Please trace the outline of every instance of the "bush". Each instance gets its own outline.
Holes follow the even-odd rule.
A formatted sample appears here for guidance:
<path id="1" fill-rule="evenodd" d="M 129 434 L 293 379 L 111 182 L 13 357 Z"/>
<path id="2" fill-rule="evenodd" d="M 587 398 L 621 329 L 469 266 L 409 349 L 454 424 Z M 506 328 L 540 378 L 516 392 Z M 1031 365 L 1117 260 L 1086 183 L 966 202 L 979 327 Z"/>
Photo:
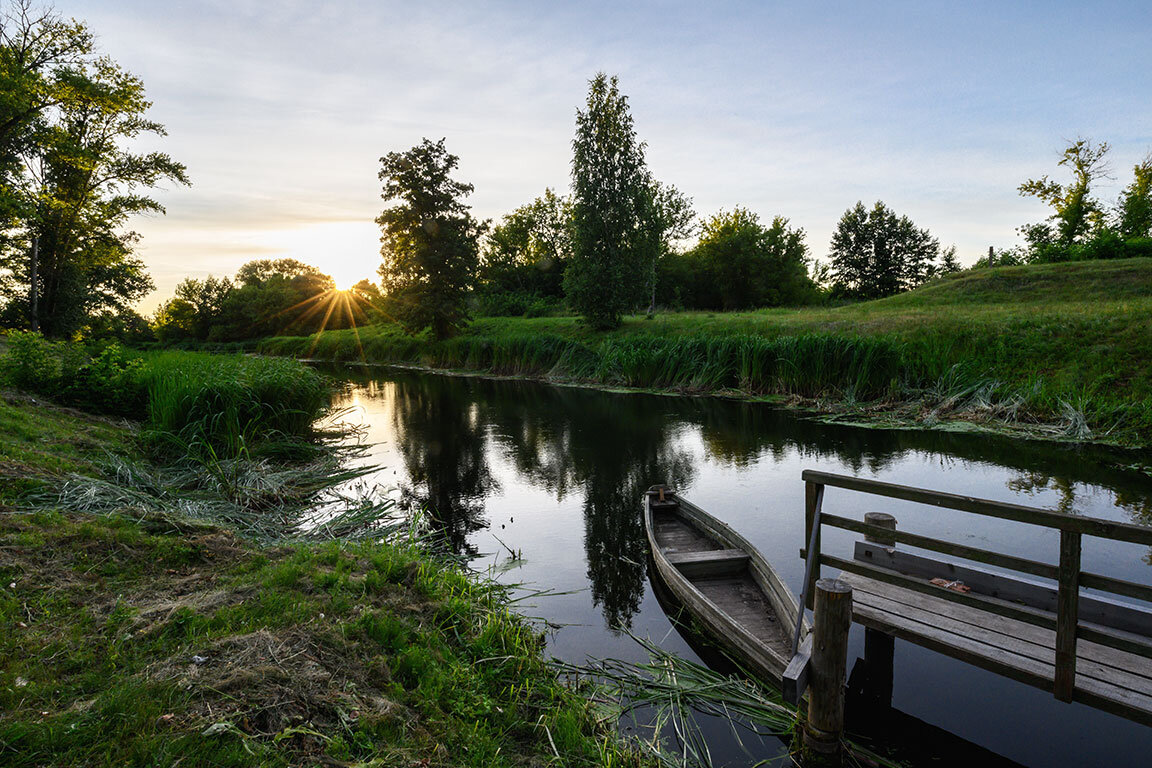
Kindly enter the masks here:
<path id="1" fill-rule="evenodd" d="M 5 383 L 23 390 L 40 394 L 51 394 L 58 385 L 60 376 L 60 364 L 58 346 L 48 341 L 38 332 L 10 331 L 7 337 L 7 353 L 0 361 Z"/>
<path id="2" fill-rule="evenodd" d="M 128 417 L 137 417 L 145 411 L 147 394 L 143 384 L 144 362 L 137 356 L 131 356 L 116 342 L 105 347 L 95 358 L 81 364 L 63 376 L 58 397 L 63 401 L 87 410 Z"/>

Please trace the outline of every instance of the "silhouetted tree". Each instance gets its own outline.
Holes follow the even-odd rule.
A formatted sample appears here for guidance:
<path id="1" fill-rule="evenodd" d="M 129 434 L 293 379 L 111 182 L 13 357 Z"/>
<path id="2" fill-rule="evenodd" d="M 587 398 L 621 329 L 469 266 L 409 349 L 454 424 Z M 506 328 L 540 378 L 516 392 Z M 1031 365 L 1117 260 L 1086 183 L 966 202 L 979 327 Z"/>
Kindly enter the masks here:
<path id="1" fill-rule="evenodd" d="M 435 143 L 425 138 L 420 144 L 405 152 L 393 152 L 381 158 L 380 180 L 384 182 L 382 198 L 397 203 L 383 211 L 376 221 L 382 228 L 382 288 L 389 313 L 411 334 L 430 327 L 435 338 L 442 339 L 453 334 L 468 321 L 466 298 L 473 285 L 478 264 L 478 238 L 487 226 L 474 220 L 462 199 L 473 192 L 473 185 L 453 180 L 450 175 L 458 164 L 458 157 L 447 152 L 444 138 Z"/>
<path id="2" fill-rule="evenodd" d="M 848 296 L 863 299 L 873 299 L 895 294 L 919 286 L 936 272 L 934 262 L 941 252 L 939 242 L 925 229 L 919 229 L 907 216 L 898 216 L 881 201 L 877 201 L 870 211 L 860 201 L 843 215 L 832 238 L 830 251 L 832 270 L 838 289 Z"/>

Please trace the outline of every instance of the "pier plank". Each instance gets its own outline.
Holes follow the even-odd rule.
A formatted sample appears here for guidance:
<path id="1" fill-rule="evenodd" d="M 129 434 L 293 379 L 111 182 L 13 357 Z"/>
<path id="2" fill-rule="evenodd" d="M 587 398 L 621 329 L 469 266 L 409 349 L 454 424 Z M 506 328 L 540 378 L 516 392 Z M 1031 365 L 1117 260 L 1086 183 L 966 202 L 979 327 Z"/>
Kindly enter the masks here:
<path id="1" fill-rule="evenodd" d="M 1055 678 L 1055 632 L 1024 622 L 984 612 L 856 574 L 844 573 L 839 577 L 854 588 L 853 620 L 866 626 L 1048 691 L 1053 691 Z M 1082 641 L 1077 648 L 1077 674 L 1072 699 L 1152 726 L 1152 662 L 1140 656 Z"/>

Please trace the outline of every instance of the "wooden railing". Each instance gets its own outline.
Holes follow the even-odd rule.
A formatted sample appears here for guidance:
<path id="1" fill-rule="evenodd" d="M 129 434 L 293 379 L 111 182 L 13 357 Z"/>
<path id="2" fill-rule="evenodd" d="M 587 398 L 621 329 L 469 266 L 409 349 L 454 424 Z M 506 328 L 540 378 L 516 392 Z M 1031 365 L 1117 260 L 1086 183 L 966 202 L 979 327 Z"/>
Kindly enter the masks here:
<path id="1" fill-rule="evenodd" d="M 1117 629 L 1096 621 L 1085 622 L 1080 615 L 1080 589 L 1087 588 L 1152 603 L 1152 587 L 1081 570 L 1081 540 L 1084 535 L 1116 541 L 1152 546 L 1152 528 L 1088 517 L 1075 516 L 1018 505 L 811 470 L 802 473 L 806 486 L 805 539 L 809 546 L 800 554 L 807 559 L 803 603 L 810 609 L 822 564 L 953 602 L 1055 631 L 1054 695 L 1062 701 L 1072 701 L 1076 677 L 1076 643 L 1079 638 L 1152 659 L 1152 636 Z M 825 488 L 830 486 L 885 497 L 903 500 L 1059 530 L 1058 565 L 1050 564 L 891 529 L 822 512 Z M 1057 582 L 1056 611 L 988 596 L 943 589 L 927 580 L 863 562 L 828 555 L 821 552 L 821 527 L 827 526 L 860 533 L 878 540 L 889 540 Z"/>

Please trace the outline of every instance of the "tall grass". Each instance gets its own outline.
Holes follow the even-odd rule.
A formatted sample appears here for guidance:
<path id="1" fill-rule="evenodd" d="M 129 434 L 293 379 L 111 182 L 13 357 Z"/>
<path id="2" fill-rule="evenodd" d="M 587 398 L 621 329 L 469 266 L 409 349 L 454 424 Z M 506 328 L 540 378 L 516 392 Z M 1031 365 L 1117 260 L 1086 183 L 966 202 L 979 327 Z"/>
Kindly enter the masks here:
<path id="1" fill-rule="evenodd" d="M 291 448 L 312 433 L 312 424 L 329 402 L 330 385 L 319 373 L 293 360 L 186 352 L 164 352 L 146 354 L 140 380 L 147 393 L 147 422 L 158 443 L 167 449 L 202 453 L 225 460 L 258 452 L 265 454 Z"/>
<path id="2" fill-rule="evenodd" d="M 1152 439 L 1152 259 L 979 270 L 891 298 L 856 305 L 734 313 L 670 313 L 651 320 L 630 316 L 617 331 L 596 334 L 571 317 L 523 318 L 481 318 L 457 338 L 437 342 L 423 336 L 410 337 L 388 324 L 297 338 L 271 338 L 260 343 L 266 353 L 332 360 L 406 364 L 599 385 L 649 388 L 688 393 L 728 392 L 754 396 L 785 396 L 833 413 L 882 413 L 930 427 L 948 419 L 983 422 L 1025 434 L 1146 446 Z"/>
<path id="3" fill-rule="evenodd" d="M 145 434 L 155 449 L 169 455 L 187 455 L 219 466 L 241 457 L 266 456 L 285 452 L 298 453 L 313 435 L 313 424 L 329 403 L 330 383 L 320 374 L 295 360 L 173 351 L 136 353 L 114 344 L 92 352 L 79 345 L 49 341 L 35 333 L 10 332 L 5 354 L 0 357 L 0 382 L 96 413 L 130 417 L 146 423 Z"/>

